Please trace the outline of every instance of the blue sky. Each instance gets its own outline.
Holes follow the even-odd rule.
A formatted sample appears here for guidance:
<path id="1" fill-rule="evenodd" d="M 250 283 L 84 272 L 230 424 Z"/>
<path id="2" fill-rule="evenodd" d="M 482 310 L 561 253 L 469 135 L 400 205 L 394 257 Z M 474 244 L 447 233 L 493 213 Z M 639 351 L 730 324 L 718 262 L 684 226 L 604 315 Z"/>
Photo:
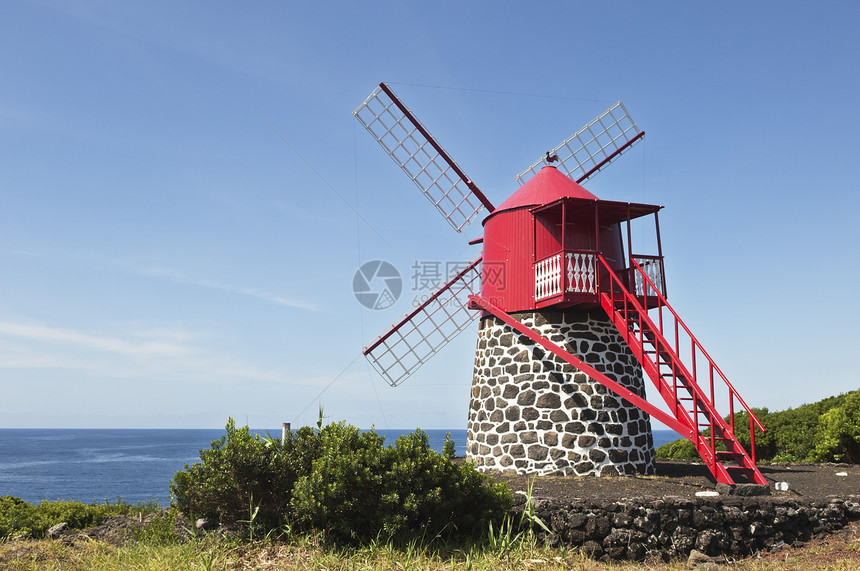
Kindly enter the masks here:
<path id="1" fill-rule="evenodd" d="M 401 387 L 389 388 L 358 355 L 362 347 L 406 311 L 419 291 L 411 290 L 411 266 L 417 261 L 464 261 L 479 253 L 467 240 L 481 235 L 479 223 L 460 235 L 453 232 L 350 115 L 379 82 L 386 80 L 496 205 L 516 190 L 515 175 L 619 98 L 646 133 L 645 141 L 585 186 L 600 197 L 666 205 L 660 217 L 670 299 L 750 405 L 781 409 L 857 388 L 858 300 L 858 182 L 855 174 L 860 128 L 857 22 L 860 9 L 850 2 L 734 2 L 573 2 L 535 7 L 513 2 L 9 2 L 0 7 L 0 427 L 222 427 L 229 415 L 258 428 L 314 422 L 321 402 L 328 417 L 380 428 L 465 428 L 476 328 L 468 330 Z M 352 294 L 353 273 L 362 262 L 387 259 L 403 273 L 407 286 L 397 305 L 379 312 L 361 308 Z"/>

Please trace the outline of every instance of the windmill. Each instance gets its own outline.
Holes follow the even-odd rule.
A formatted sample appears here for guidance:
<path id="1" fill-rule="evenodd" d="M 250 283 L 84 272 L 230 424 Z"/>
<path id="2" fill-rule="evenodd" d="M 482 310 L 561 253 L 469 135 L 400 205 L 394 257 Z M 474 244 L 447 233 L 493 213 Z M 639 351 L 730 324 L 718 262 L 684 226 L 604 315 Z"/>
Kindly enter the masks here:
<path id="1" fill-rule="evenodd" d="M 363 350 L 371 365 L 394 387 L 402 382 L 476 319 L 480 319 L 467 430 L 466 456 L 479 470 L 542 474 L 593 475 L 654 473 L 650 418 L 655 418 L 692 442 L 717 481 L 733 484 L 740 479 L 766 484 L 755 464 L 754 434 L 765 428 L 667 300 L 658 216 L 661 206 L 602 200 L 581 186 L 645 136 L 619 101 L 518 175 L 519 188 L 496 208 L 389 88 L 383 83 L 352 113 L 458 233 L 483 212 L 484 236 L 469 243 L 482 246 L 484 252 Z M 657 254 L 633 253 L 631 222 L 642 223 L 653 217 Z M 749 419 L 750 446 L 748 452 L 736 437 L 735 412 L 745 412 Z M 647 375 L 668 409 L 668 413 L 645 399 L 644 379 Z"/>

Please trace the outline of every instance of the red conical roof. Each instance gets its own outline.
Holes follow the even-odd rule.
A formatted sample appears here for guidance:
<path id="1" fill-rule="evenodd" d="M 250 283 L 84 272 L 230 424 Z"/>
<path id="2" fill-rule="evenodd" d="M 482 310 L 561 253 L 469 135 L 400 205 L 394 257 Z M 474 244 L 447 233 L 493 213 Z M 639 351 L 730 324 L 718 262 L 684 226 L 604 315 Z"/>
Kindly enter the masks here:
<path id="1" fill-rule="evenodd" d="M 492 212 L 492 213 L 523 207 L 544 205 L 566 197 L 599 200 L 596 196 L 560 172 L 554 166 L 545 166 Z"/>

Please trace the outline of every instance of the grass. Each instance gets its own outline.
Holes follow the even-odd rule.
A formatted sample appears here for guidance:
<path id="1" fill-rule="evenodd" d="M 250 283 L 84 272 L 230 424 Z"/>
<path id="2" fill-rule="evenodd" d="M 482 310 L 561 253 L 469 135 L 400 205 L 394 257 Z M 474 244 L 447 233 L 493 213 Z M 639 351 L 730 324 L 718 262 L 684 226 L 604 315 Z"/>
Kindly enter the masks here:
<path id="1" fill-rule="evenodd" d="M 575 549 L 551 548 L 540 545 L 533 535 L 519 535 L 503 548 L 486 543 L 465 548 L 446 545 L 424 545 L 417 541 L 401 546 L 378 541 L 359 548 L 336 548 L 324 546 L 319 537 L 311 536 L 296 537 L 290 542 L 263 540 L 248 542 L 232 541 L 219 536 L 210 536 L 179 543 L 154 542 L 143 538 L 116 546 L 100 541 L 79 541 L 72 543 L 44 540 L 0 542 L 0 568 L 12 570 L 105 570 L 122 569 L 148 571 L 176 569 L 191 570 L 289 569 L 301 571 L 314 569 L 388 571 L 429 570 L 495 571 L 520 570 L 638 571 L 646 569 L 660 571 L 679 571 L 687 568 L 686 562 L 664 563 L 620 563 L 606 564 L 590 560 Z M 797 570 L 802 571 L 837 570 L 852 571 L 860 567 L 860 540 L 843 535 L 824 539 L 801 549 L 787 549 L 778 553 L 734 563 L 731 567 L 753 571 Z"/>
<path id="2" fill-rule="evenodd" d="M 101 541 L 93 541 L 77 543 L 72 545 L 48 540 L 36 540 L 36 541 L 8 543 L 0 546 L 0 568 L 11 570 L 107 570 L 123 569 L 131 570 L 206 569 L 202 562 L 208 550 L 202 545 L 192 542 L 170 545 L 157 545 L 135 542 L 130 542 L 118 547 Z M 209 569 L 228 568 L 209 565 Z M 219 546 L 215 548 L 220 555 L 223 547 Z"/>
<path id="3" fill-rule="evenodd" d="M 12 570 L 33 570 L 62 569 L 95 571 L 121 569 L 148 571 L 171 569 L 203 570 L 268 569 L 310 570 L 314 569 L 347 570 L 474 570 L 571 569 L 592 570 L 605 569 L 604 565 L 588 560 L 577 552 L 531 546 L 521 546 L 501 554 L 481 549 L 465 550 L 432 549 L 415 543 L 398 548 L 390 544 L 376 544 L 354 549 L 325 548 L 318 544 L 257 541 L 253 543 L 238 544 L 223 540 L 208 540 L 171 545 L 152 545 L 132 541 L 119 547 L 101 542 L 89 542 L 72 545 L 44 540 L 0 544 L 0 568 Z M 617 565 L 613 569 L 638 569 L 636 565 Z M 682 569 L 678 566 L 664 569 Z"/>
<path id="4" fill-rule="evenodd" d="M 302 571 L 311 569 L 389 571 L 429 570 L 495 571 L 520 570 L 639 571 L 645 569 L 660 571 L 678 571 L 689 568 L 685 562 L 603 563 L 590 560 L 576 548 L 548 547 L 539 542 L 533 530 L 546 529 L 544 523 L 534 513 L 529 485 L 526 507 L 516 524 L 509 515 L 501 526 L 488 529 L 483 539 L 476 542 L 455 544 L 438 541 L 413 540 L 401 546 L 381 539 L 357 548 L 334 547 L 324 542 L 321 535 L 295 533 L 287 523 L 280 530 L 280 539 L 253 537 L 245 541 L 219 534 L 204 535 L 183 541 L 176 533 L 187 521 L 177 524 L 177 510 L 160 510 L 156 505 L 130 506 L 122 501 L 88 508 L 128 514 L 136 511 L 141 522 L 145 511 L 151 511 L 144 528 L 130 526 L 124 542 L 117 544 L 73 534 L 58 540 L 32 539 L 26 540 L 0 539 L 0 569 L 17 570 L 182 570 L 219 571 L 253 569 L 285 569 Z M 753 571 L 818 571 L 822 570 L 851 571 L 860 568 L 860 540 L 855 523 L 839 533 L 815 539 L 801 549 L 786 548 L 781 551 L 733 563 L 731 567 Z M 46 503 L 35 506 L 11 505 L 21 524 L 70 505 L 66 502 Z M 253 524 L 253 512 L 246 524 Z M 75 514 L 82 509 L 75 503 Z"/>

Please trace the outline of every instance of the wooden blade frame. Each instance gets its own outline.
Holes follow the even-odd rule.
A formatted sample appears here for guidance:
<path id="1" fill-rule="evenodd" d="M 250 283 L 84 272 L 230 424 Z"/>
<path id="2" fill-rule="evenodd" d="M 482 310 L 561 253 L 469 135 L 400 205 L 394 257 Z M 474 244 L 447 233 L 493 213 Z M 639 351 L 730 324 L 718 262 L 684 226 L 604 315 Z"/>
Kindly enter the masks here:
<path id="1" fill-rule="evenodd" d="M 619 101 L 555 148 L 548 152 L 548 156 L 557 155 L 559 160 L 557 166 L 566 172 L 567 176 L 579 183 L 584 182 L 642 139 L 645 131 L 640 131 L 621 102 Z M 548 163 L 545 156 L 517 176 L 518 183 L 523 184 Z"/>
<path id="2" fill-rule="evenodd" d="M 475 313 L 467 308 L 469 296 L 479 294 L 481 289 L 481 258 L 479 257 L 440 288 L 426 301 L 364 349 L 364 354 L 373 366 L 392 387 L 401 383 L 469 325 L 476 317 Z"/>
<path id="3" fill-rule="evenodd" d="M 478 188 L 464 173 L 407 108 L 396 97 L 386 84 L 382 84 L 352 113 L 439 211 L 457 232 L 461 232 L 477 215 L 483 207 L 492 212 L 493 206 Z"/>

